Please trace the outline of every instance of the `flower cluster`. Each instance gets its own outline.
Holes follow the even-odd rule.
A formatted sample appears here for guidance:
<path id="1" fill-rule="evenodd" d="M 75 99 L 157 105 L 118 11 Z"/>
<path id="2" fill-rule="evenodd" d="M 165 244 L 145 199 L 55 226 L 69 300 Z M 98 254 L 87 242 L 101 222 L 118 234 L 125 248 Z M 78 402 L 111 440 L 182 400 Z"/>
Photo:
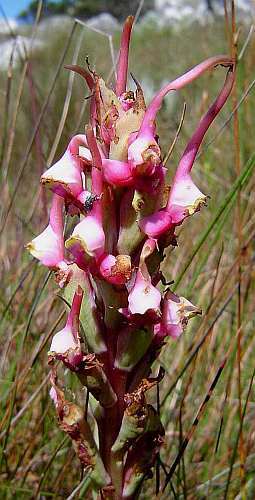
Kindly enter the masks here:
<path id="1" fill-rule="evenodd" d="M 27 245 L 32 255 L 55 272 L 56 278 L 70 307 L 65 327 L 53 336 L 48 360 L 52 368 L 52 383 L 51 396 L 55 404 L 61 428 L 70 435 L 83 467 L 91 467 L 91 483 L 93 488 L 101 491 L 102 498 L 133 498 L 151 467 L 162 441 L 163 429 L 158 416 L 152 406 L 146 403 L 145 392 L 156 383 L 150 377 L 151 367 L 167 337 L 175 339 L 181 335 L 189 319 L 200 312 L 199 308 L 162 285 L 160 266 L 165 250 L 176 243 L 176 228 L 206 203 L 206 197 L 192 181 L 191 171 L 200 145 L 207 130 L 225 103 L 231 91 L 234 78 L 233 61 L 227 56 L 211 57 L 162 88 L 146 108 L 142 87 L 133 76 L 135 91 L 127 90 L 128 56 L 133 17 L 129 17 L 124 24 L 119 54 L 115 89 L 110 88 L 96 72 L 76 66 L 66 66 L 84 78 L 90 91 L 90 122 L 83 133 L 72 138 L 63 156 L 42 175 L 41 183 L 53 193 L 48 227 Z M 182 88 L 216 65 L 226 66 L 228 70 L 225 82 L 218 96 L 198 125 L 179 162 L 170 188 L 166 182 L 166 174 L 156 129 L 156 115 L 167 93 Z M 98 443 L 94 438 L 81 408 L 75 404 L 66 401 L 64 391 L 59 387 L 56 360 L 60 361 L 77 375 L 82 385 L 90 392 L 91 414 L 98 429 Z"/>

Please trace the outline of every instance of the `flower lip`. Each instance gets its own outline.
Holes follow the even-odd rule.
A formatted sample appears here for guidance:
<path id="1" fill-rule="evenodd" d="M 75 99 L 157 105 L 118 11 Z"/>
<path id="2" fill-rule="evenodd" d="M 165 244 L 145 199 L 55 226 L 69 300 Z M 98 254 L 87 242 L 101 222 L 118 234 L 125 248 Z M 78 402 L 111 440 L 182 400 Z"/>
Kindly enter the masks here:
<path id="1" fill-rule="evenodd" d="M 51 346 L 50 348 L 50 352 L 55 352 L 59 354 L 63 354 L 65 353 L 70 349 L 76 349 L 77 347 L 77 343 L 74 338 L 72 331 L 71 326 L 67 325 L 66 327 L 55 334 L 52 340 Z"/>
<path id="2" fill-rule="evenodd" d="M 48 227 L 39 235 L 26 245 L 27 250 L 36 258 L 41 261 L 43 265 L 53 268 L 57 268 L 64 260 L 61 246 L 58 238 L 50 226 L 46 226 Z"/>
<path id="3" fill-rule="evenodd" d="M 133 286 L 129 292 L 128 301 L 128 306 L 129 312 L 133 315 L 138 314 L 142 315 L 146 313 L 151 310 L 157 315 L 160 309 L 161 297 L 161 293 L 156 287 L 152 285 L 151 278 L 146 265 L 146 259 L 154 252 L 156 245 L 156 241 L 150 238 L 145 241 L 140 256 L 139 268 L 138 268 Z"/>
<path id="4" fill-rule="evenodd" d="M 55 192 L 61 196 L 67 194 L 71 194 L 75 196 L 79 195 L 82 190 L 82 185 L 81 170 L 77 168 L 77 160 L 73 158 L 73 157 L 68 150 L 59 160 L 43 174 L 41 178 L 41 182 L 43 185 L 47 185 Z"/>

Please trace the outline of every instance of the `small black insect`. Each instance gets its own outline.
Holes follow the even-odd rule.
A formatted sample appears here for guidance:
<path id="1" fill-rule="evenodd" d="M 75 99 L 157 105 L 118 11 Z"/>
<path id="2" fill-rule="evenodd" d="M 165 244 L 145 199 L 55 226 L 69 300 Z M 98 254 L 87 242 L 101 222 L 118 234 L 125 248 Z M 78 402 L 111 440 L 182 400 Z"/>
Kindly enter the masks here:
<path id="1" fill-rule="evenodd" d="M 92 210 L 94 202 L 100 200 L 101 198 L 101 196 L 95 195 L 91 193 L 90 192 L 84 202 L 84 208 L 86 213 L 88 213 Z"/>

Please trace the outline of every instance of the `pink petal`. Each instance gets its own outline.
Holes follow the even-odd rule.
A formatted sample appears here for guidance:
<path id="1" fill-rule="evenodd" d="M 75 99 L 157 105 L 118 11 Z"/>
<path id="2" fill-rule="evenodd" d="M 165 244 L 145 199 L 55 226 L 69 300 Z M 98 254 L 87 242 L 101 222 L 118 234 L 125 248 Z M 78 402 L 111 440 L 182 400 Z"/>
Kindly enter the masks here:
<path id="1" fill-rule="evenodd" d="M 66 151 L 60 160 L 59 160 L 42 175 L 41 180 L 42 184 L 48 185 L 52 191 L 64 197 L 70 194 L 77 197 L 83 189 L 81 173 L 83 169 L 83 164 L 81 159 L 79 156 L 79 147 L 82 145 L 87 145 L 86 139 L 85 135 L 81 135 L 74 136 L 70 142 Z"/>
<path id="2" fill-rule="evenodd" d="M 187 324 L 189 319 L 198 314 L 201 314 L 201 310 L 195 306 L 193 304 L 183 297 L 179 297 L 175 294 L 170 291 L 168 291 L 163 301 L 162 321 L 161 321 L 159 330 L 161 335 L 165 336 L 167 335 L 176 338 L 180 336 L 183 332 Z"/>
<path id="3" fill-rule="evenodd" d="M 43 265 L 50 267 L 57 267 L 60 262 L 62 262 L 64 257 L 58 236 L 53 230 L 50 224 L 42 233 L 31 241 L 27 246 L 27 248 L 34 257 L 41 261 Z"/>
<path id="4" fill-rule="evenodd" d="M 66 269 L 67 265 L 64 261 L 64 250 L 63 227 L 63 199 L 55 194 L 53 198 L 52 206 L 50 212 L 50 219 L 49 224 L 44 231 L 30 242 L 27 246 L 27 248 L 34 257 L 41 261 L 43 265 L 54 268 L 59 267 L 62 269 Z"/>
<path id="5" fill-rule="evenodd" d="M 153 99 L 148 108 L 145 114 L 141 127 L 139 134 L 141 134 L 150 130 L 154 135 L 155 131 L 155 121 L 156 115 L 160 108 L 163 100 L 166 95 L 171 91 L 178 90 L 190 83 L 197 78 L 207 70 L 214 67 L 218 65 L 223 65 L 231 67 L 233 66 L 233 60 L 226 56 L 219 55 L 208 59 L 197 65 L 190 70 L 173 81 L 164 86 L 156 95 Z"/>
<path id="6" fill-rule="evenodd" d="M 52 340 L 49 356 L 63 361 L 65 365 L 74 370 L 81 363 L 83 356 L 80 345 L 79 330 L 79 320 L 80 310 L 84 292 L 80 286 L 78 286 L 73 298 L 72 304 L 65 327 L 62 330 L 55 334 Z"/>
<path id="7" fill-rule="evenodd" d="M 142 219 L 139 223 L 141 230 L 146 234 L 152 237 L 157 237 L 176 225 L 178 225 L 188 216 L 196 212 L 206 201 L 206 197 L 196 186 L 192 180 L 189 172 L 193 165 L 200 145 L 207 130 L 225 103 L 232 89 L 234 80 L 234 73 L 231 67 L 228 73 L 223 88 L 216 99 L 200 122 L 198 127 L 188 144 L 179 163 L 166 208 Z M 200 70 L 204 67 L 201 65 L 196 68 Z M 210 62 L 205 62 L 205 68 Z"/>
<path id="8" fill-rule="evenodd" d="M 77 167 L 77 159 L 73 157 L 69 151 L 66 151 L 62 158 L 50 168 L 42 175 L 41 180 L 42 184 L 49 186 L 51 190 L 61 196 L 65 196 L 70 193 L 74 196 L 78 196 L 83 188 L 82 184 L 81 169 Z"/>
<path id="9" fill-rule="evenodd" d="M 94 257 L 98 258 L 102 255 L 104 251 L 105 239 L 105 235 L 101 224 L 97 220 L 94 216 L 88 215 L 75 227 L 73 232 L 70 238 L 66 241 L 65 246 L 72 252 L 74 256 L 80 257 L 81 254 L 86 254 L 90 257 Z"/>
<path id="10" fill-rule="evenodd" d="M 188 174 L 182 177 L 177 178 L 173 185 L 168 202 L 167 209 L 172 216 L 172 220 L 176 223 L 180 223 L 185 217 L 185 216 L 181 217 L 182 208 L 185 209 L 186 216 L 190 215 L 194 214 L 202 206 L 200 205 L 206 204 L 206 197 L 196 186 L 192 180 L 190 175 Z"/>
<path id="11" fill-rule="evenodd" d="M 142 218 L 139 222 L 139 226 L 141 230 L 147 235 L 152 238 L 157 238 L 163 234 L 167 231 L 172 227 L 174 227 L 171 216 L 166 209 L 162 209 L 146 217 Z"/>
<path id="12" fill-rule="evenodd" d="M 50 349 L 51 352 L 55 352 L 59 354 L 63 354 L 66 352 L 70 349 L 74 349 L 77 347 L 77 343 L 75 340 L 73 335 L 71 326 L 66 325 L 66 327 L 54 335 L 52 341 Z"/>
<path id="13" fill-rule="evenodd" d="M 152 285 L 149 280 L 145 279 L 140 270 L 138 270 L 134 286 L 130 293 L 128 297 L 129 309 L 132 314 L 145 314 L 150 308 L 155 310 L 159 309 L 161 300 L 161 295 L 158 289 Z"/>
<path id="14" fill-rule="evenodd" d="M 104 178 L 106 182 L 115 186 L 130 186 L 134 184 L 134 180 L 131 172 L 130 167 L 127 163 L 121 161 L 108 159 L 103 159 L 102 161 Z"/>

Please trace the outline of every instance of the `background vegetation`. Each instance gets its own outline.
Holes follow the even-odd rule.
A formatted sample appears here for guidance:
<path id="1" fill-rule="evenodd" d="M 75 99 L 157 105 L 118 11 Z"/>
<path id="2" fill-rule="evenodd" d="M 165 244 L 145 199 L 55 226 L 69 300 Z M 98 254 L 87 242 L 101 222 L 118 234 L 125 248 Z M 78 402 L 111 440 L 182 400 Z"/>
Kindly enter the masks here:
<path id="1" fill-rule="evenodd" d="M 104 12 L 108 12 L 118 19 L 123 20 L 132 12 L 134 12 L 137 7 L 137 0 L 75 0 L 44 0 L 44 15 L 48 16 L 62 14 L 66 14 L 88 18 L 92 17 Z M 39 4 L 39 0 L 32 0 L 29 5 L 28 8 L 20 13 L 20 19 L 35 19 Z M 143 4 L 141 13 L 142 14 L 154 6 L 154 0 L 147 0 Z"/>
<path id="2" fill-rule="evenodd" d="M 168 483 L 160 498 L 196 499 L 255 498 L 255 459 L 254 324 L 254 114 L 255 110 L 254 89 L 255 46 L 254 35 L 248 36 L 250 26 L 240 25 L 238 44 L 239 57 L 236 92 L 207 135 L 193 174 L 198 186 L 211 197 L 207 206 L 179 230 L 179 247 L 166 257 L 164 267 L 167 278 L 174 279 L 176 291 L 204 309 L 202 318 L 192 320 L 190 327 L 178 342 L 169 340 L 159 361 L 166 370 L 164 381 L 160 385 L 160 410 L 166 433 L 156 476 L 145 482 L 141 499 L 155 498 L 158 489 L 163 487 L 168 474 Z M 82 65 L 88 53 L 91 65 L 107 78 L 112 79 L 111 39 L 70 21 L 58 26 L 42 24 L 31 28 L 23 27 L 21 33 L 26 36 L 33 31 L 34 39 L 42 42 L 35 51 L 21 57 L 18 64 L 9 63 L 8 70 L 0 73 L 0 106 L 4 111 L 1 126 L 1 290 L 0 297 L 1 337 L 0 386 L 1 410 L 0 425 L 1 499 L 90 498 L 85 480 L 77 493 L 72 494 L 82 478 L 78 462 L 70 443 L 58 429 L 54 410 L 49 397 L 47 354 L 53 332 L 64 323 L 64 307 L 52 278 L 24 250 L 24 245 L 45 227 L 47 219 L 47 196 L 39 187 L 39 177 L 44 168 L 61 155 L 72 134 L 83 130 L 87 119 L 86 100 L 88 93 L 79 77 L 67 73 L 63 66 L 76 60 Z M 130 69 L 143 84 L 148 98 L 165 81 L 171 79 L 206 57 L 230 51 L 224 20 L 219 19 L 203 28 L 199 25 L 178 29 L 158 29 L 153 26 L 138 26 L 133 36 Z M 219 68 L 176 95 L 169 97 L 160 112 L 158 126 L 162 147 L 166 153 L 176 133 L 185 101 L 187 105 L 183 126 L 173 153 L 167 164 L 171 178 L 185 144 L 222 83 L 223 71 Z M 193 422 L 209 391 L 212 383 L 211 398 L 200 411 L 197 426 Z M 69 392 L 73 397 L 74 381 L 65 374 Z M 78 390 L 78 401 L 85 402 L 86 394 Z M 241 99 L 237 117 L 231 111 Z M 114 49 L 118 46 L 119 32 L 113 38 Z M 150 397 L 156 405 L 157 392 Z M 189 444 L 184 448 L 186 435 Z"/>

